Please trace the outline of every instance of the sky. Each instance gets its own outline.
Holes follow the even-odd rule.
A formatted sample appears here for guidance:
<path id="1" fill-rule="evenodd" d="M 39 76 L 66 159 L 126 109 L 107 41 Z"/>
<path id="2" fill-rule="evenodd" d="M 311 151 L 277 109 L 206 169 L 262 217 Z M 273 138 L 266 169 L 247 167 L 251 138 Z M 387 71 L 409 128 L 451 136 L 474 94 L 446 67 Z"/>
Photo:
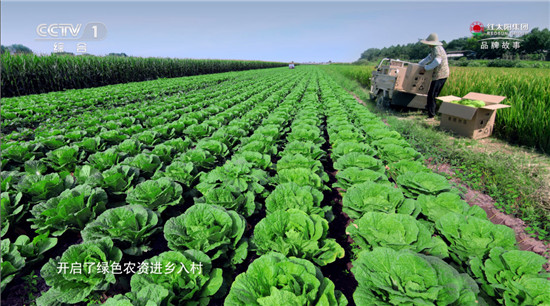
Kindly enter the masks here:
<path id="1" fill-rule="evenodd" d="M 310 62 L 351 62 L 357 60 L 365 49 L 417 42 L 435 31 L 440 39 L 448 41 L 462 37 L 471 36 L 470 26 L 475 20 L 485 24 L 528 24 L 529 28 L 550 28 L 550 1 L 523 2 L 507 1 L 473 2 L 437 1 L 389 1 L 381 2 L 369 1 L 335 2 L 325 1 L 285 2 L 249 1 L 244 2 L 134 1 L 109 2 L 105 1 L 26 1 L 4 0 L 1 4 L 1 45 L 22 44 L 39 54 L 48 54 L 54 51 L 54 44 L 62 42 L 64 51 L 76 53 L 78 40 L 38 40 L 37 27 L 41 25 L 62 24 L 81 25 L 78 38 L 85 32 L 90 36 L 92 23 L 98 22 L 105 25 L 106 32 L 105 39 L 86 41 L 86 52 L 95 55 L 104 55 L 112 52 L 143 57 L 199 58 Z"/>

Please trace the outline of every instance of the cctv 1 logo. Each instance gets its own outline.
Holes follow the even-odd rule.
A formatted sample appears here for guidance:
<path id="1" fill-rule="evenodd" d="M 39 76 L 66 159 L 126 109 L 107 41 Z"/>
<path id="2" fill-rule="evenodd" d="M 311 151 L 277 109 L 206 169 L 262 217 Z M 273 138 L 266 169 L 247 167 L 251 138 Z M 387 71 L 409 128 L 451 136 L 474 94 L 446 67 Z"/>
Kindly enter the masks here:
<path id="1" fill-rule="evenodd" d="M 82 27 L 82 24 L 55 23 L 49 24 L 39 24 L 36 29 L 36 34 L 40 37 L 35 40 L 70 40 L 87 41 L 102 40 L 106 37 L 107 29 L 103 23 L 97 22 L 89 23 Z"/>

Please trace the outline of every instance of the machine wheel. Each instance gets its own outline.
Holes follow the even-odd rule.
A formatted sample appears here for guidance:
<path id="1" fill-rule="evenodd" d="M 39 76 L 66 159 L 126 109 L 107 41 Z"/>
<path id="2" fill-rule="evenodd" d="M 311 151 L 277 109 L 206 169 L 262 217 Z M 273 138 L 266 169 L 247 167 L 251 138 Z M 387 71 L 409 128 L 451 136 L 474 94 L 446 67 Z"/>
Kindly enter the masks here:
<path id="1" fill-rule="evenodd" d="M 390 99 L 383 93 L 385 92 L 380 92 L 377 96 L 376 101 L 377 107 L 380 109 L 389 109 L 390 107 Z"/>
<path id="2" fill-rule="evenodd" d="M 371 100 L 373 101 L 378 97 L 375 95 L 371 92 L 369 92 L 370 101 Z"/>

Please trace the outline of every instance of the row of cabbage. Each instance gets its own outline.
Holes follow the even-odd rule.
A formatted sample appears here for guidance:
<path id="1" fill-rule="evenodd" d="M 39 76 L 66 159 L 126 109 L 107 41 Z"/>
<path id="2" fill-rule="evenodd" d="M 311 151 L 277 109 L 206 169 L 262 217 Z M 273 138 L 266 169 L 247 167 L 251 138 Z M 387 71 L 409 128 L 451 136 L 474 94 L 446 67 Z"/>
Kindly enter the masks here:
<path id="1" fill-rule="evenodd" d="M 151 260 L 177 262 L 182 254 L 196 253 L 205 255 L 201 258 L 214 268 L 206 271 L 208 281 L 202 282 L 188 279 L 167 281 L 162 278 L 149 279 L 148 283 L 153 286 L 146 290 L 147 294 L 135 294 L 144 288 L 138 281 L 130 283 L 133 291 L 125 295 L 118 295 L 108 300 L 106 304 L 119 305 L 134 305 L 144 298 L 159 304 L 169 303 L 178 304 L 198 301 L 207 302 L 210 297 L 219 299 L 228 295 L 229 286 L 233 283 L 236 265 L 243 263 L 248 256 L 250 250 L 255 250 L 259 255 L 259 249 L 252 247 L 257 239 L 248 240 L 245 233 L 250 225 L 247 220 L 261 212 L 271 179 L 268 173 L 272 167 L 271 160 L 277 152 L 277 148 L 284 139 L 285 128 L 292 117 L 294 105 L 299 101 L 308 84 L 304 79 L 262 123 L 250 137 L 243 138 L 231 159 L 207 173 L 202 174 L 196 188 L 200 195 L 195 198 L 195 203 L 182 214 L 168 220 L 164 228 L 164 235 L 171 251 L 163 253 Z M 229 293 L 225 304 L 243 304 L 229 297 L 234 295 Z M 252 265 L 257 265 L 257 260 L 248 268 L 253 270 Z M 239 284 L 238 277 L 234 284 Z"/>
<path id="2" fill-rule="evenodd" d="M 206 94 L 201 90 L 207 87 L 211 87 L 217 84 L 228 82 L 232 83 L 257 77 L 264 72 L 254 71 L 238 72 L 232 72 L 183 78 L 163 79 L 142 82 L 122 84 L 94 88 L 64 91 L 2 99 L 1 126 L 4 131 L 12 129 L 19 130 L 11 137 L 16 138 L 20 137 L 22 133 L 21 129 L 27 127 L 34 128 L 37 124 L 57 122 L 67 120 L 74 121 L 76 116 L 84 115 L 99 108 L 110 108 L 124 106 L 128 104 L 150 100 L 162 101 L 163 99 L 176 97 L 189 99 L 194 96 L 199 97 Z M 44 127 L 38 126 L 39 131 Z"/>
<path id="3" fill-rule="evenodd" d="M 265 216 L 255 225 L 251 240 L 251 247 L 260 257 L 253 261 L 245 272 L 237 276 L 225 301 L 225 305 L 250 305 L 273 304 L 298 305 L 347 305 L 347 300 L 341 292 L 335 289 L 334 283 L 322 274 L 320 267 L 327 265 L 344 256 L 344 250 L 334 239 L 328 238 L 329 222 L 333 218 L 331 208 L 321 206 L 324 191 L 328 189 L 328 177 L 320 160 L 326 156 L 320 146 L 325 142 L 320 127 L 323 121 L 322 105 L 318 102 L 318 84 L 316 79 L 310 84 L 298 105 L 293 106 L 297 111 L 286 138 L 286 144 L 280 146 L 283 150 L 277 155 L 281 158 L 276 162 L 273 180 L 274 188 L 265 200 Z"/>
<path id="4" fill-rule="evenodd" d="M 389 304 L 396 305 L 450 305 L 467 305 L 482 304 L 494 300 L 505 305 L 542 305 L 550 303 L 550 283 L 543 269 L 546 259 L 532 252 L 518 250 L 513 230 L 503 225 L 495 225 L 488 220 L 485 212 L 479 206 L 469 206 L 443 176 L 433 173 L 421 163 L 422 158 L 400 135 L 389 128 L 341 88 L 327 80 L 327 90 L 332 93 L 325 102 L 327 106 L 327 127 L 332 148 L 332 156 L 343 198 L 343 211 L 354 221 L 345 229 L 356 245 L 352 271 L 359 284 L 354 294 L 354 300 L 357 305 Z"/>
<path id="5" fill-rule="evenodd" d="M 67 231 L 78 231 L 88 228 L 81 233 L 84 240 L 97 240 L 101 236 L 109 236 L 125 254 L 137 256 L 151 248 L 142 242 L 155 232 L 161 223 L 159 216 L 169 205 L 182 205 L 183 192 L 192 193 L 196 177 L 200 171 L 208 171 L 225 160 L 231 148 L 277 105 L 280 99 L 290 92 L 298 77 L 283 81 L 274 77 L 265 81 L 262 85 L 236 96 L 225 105 L 229 108 L 213 116 L 213 112 L 204 111 L 199 119 L 188 120 L 184 114 L 179 117 L 180 121 L 191 121 L 187 128 L 201 127 L 201 134 L 186 133 L 186 129 L 173 129 L 165 135 L 151 130 L 128 136 L 108 141 L 98 136 L 97 142 L 111 145 L 104 151 L 88 151 L 86 146 L 68 146 L 78 152 L 69 156 L 83 156 L 83 159 L 51 159 L 52 153 L 40 159 L 33 155 L 26 160 L 9 159 L 4 165 L 10 166 L 12 171 L 3 172 L 2 192 L 2 236 L 9 237 L 2 240 L 2 290 L 24 265 L 40 260 L 43 253 L 55 246 L 58 237 Z M 9 230 L 29 214 L 33 216 L 29 220 L 38 235 L 33 239 L 20 234 L 13 244 L 9 238 L 17 237 L 16 233 Z M 105 282 L 88 287 L 77 294 L 63 292 L 63 297 L 52 294 L 57 299 L 82 300 L 92 290 L 105 289 Z M 132 230 L 142 226 L 141 221 L 154 225 L 144 227 L 141 239 L 132 235 Z M 114 219 L 121 225 L 127 225 L 128 230 L 106 227 L 104 223 L 112 223 Z M 126 204 L 135 205 L 126 209 L 105 210 Z M 219 105 L 212 104 L 212 109 L 223 110 Z M 279 90 L 272 93 L 271 86 L 279 86 Z M 46 268 L 44 277 L 49 285 L 48 273 Z M 145 133 L 154 134 L 146 139 L 142 137 Z M 242 118 L 229 121 L 240 114 L 244 114 Z M 59 160 L 72 162 L 60 164 Z M 126 238 L 114 238 L 117 234 Z M 82 250 L 90 246 L 80 246 Z M 211 135 L 208 139 L 199 138 Z M 133 214 L 139 217 L 128 218 Z"/>

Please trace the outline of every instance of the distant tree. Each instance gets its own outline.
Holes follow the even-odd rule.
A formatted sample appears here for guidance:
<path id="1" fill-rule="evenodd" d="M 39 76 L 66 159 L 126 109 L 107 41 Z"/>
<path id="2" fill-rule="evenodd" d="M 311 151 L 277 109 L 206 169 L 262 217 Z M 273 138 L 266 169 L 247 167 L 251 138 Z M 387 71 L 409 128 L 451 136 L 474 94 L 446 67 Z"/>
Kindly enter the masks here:
<path id="1" fill-rule="evenodd" d="M 108 56 L 112 56 L 123 57 L 128 57 L 126 53 L 109 53 Z"/>
<path id="2" fill-rule="evenodd" d="M 31 49 L 21 44 L 13 44 L 7 48 L 14 52 L 12 53 L 21 54 L 31 54 L 33 53 Z"/>
<path id="3" fill-rule="evenodd" d="M 544 54 L 547 56 L 550 49 L 550 31 L 547 29 L 539 30 L 538 28 L 534 28 L 531 32 L 523 37 L 524 39 L 522 46 L 526 53 L 533 54 Z"/>
<path id="4" fill-rule="evenodd" d="M 519 53 L 526 55 L 531 58 L 543 59 L 550 60 L 550 31 L 547 29 L 540 30 L 535 27 L 531 32 L 521 37 L 521 47 L 517 49 L 511 48 L 506 49 L 501 47 L 493 48 L 491 44 L 492 41 L 487 41 L 488 48 L 481 48 L 482 44 L 480 40 L 493 37 L 485 33 L 471 37 L 464 37 L 452 40 L 448 42 L 442 41 L 444 48 L 448 51 L 463 51 L 470 50 L 475 52 L 475 58 L 487 59 L 508 58 L 516 58 Z M 399 45 L 381 48 L 370 48 L 364 51 L 357 62 L 370 62 L 377 61 L 383 58 L 397 58 L 407 60 L 418 60 L 424 58 L 430 51 L 429 47 L 419 42 L 403 45 Z M 507 37 L 509 32 L 502 30 L 499 36 Z M 498 40 L 497 42 L 501 44 L 506 41 Z M 506 42 L 510 45 L 514 42 L 510 41 Z M 470 59 L 474 55 L 469 55 Z"/>
<path id="5" fill-rule="evenodd" d="M 0 54 L 5 54 L 3 53 L 8 52 L 8 49 L 3 45 L 1 45 L 1 49 Z"/>
<path id="6" fill-rule="evenodd" d="M 53 52 L 50 54 L 55 55 L 59 55 L 59 56 L 63 55 L 67 55 L 74 56 L 74 53 L 70 52 Z"/>

